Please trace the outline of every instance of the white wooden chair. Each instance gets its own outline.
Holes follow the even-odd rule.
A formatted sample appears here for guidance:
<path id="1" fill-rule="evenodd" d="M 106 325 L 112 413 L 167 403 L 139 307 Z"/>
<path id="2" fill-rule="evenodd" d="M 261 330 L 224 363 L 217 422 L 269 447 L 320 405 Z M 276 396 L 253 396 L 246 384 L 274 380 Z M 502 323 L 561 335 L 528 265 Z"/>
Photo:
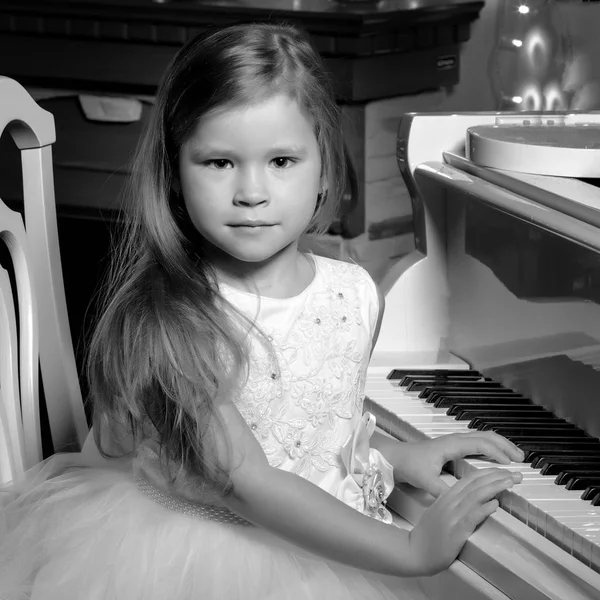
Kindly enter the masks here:
<path id="1" fill-rule="evenodd" d="M 23 87 L 12 79 L 0 76 L 0 134 L 7 128 L 21 154 L 25 224 L 21 214 L 8 208 L 0 197 L 0 237 L 8 248 L 14 270 L 14 289 L 7 270 L 0 266 L 0 483 L 12 480 L 42 460 L 39 409 L 39 377 L 41 372 L 54 452 L 80 451 L 88 432 L 70 333 L 59 250 L 52 164 L 52 145 L 56 139 L 53 115 L 39 107 Z"/>

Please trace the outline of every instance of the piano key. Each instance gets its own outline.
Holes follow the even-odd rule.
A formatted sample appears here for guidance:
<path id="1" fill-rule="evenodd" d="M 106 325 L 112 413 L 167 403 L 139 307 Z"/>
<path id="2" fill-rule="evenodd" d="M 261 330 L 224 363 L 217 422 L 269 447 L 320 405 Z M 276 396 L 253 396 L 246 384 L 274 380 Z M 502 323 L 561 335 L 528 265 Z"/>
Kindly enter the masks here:
<path id="1" fill-rule="evenodd" d="M 578 471 L 570 469 L 569 470 L 561 471 L 557 476 L 556 474 L 555 483 L 559 486 L 564 486 L 574 475 L 578 474 L 581 476 L 596 477 L 600 477 L 600 470 L 594 469 L 590 470 Z"/>
<path id="2" fill-rule="evenodd" d="M 410 374 L 406 375 L 399 380 L 399 385 L 406 386 L 413 381 L 431 381 L 435 382 L 442 381 L 483 381 L 491 379 L 483 376 L 481 373 L 477 373 L 469 375 L 465 375 L 458 371 L 452 371 L 454 372 L 443 374 L 424 375 L 420 374 Z"/>
<path id="3" fill-rule="evenodd" d="M 544 536 L 544 521 L 554 521 L 555 532 L 561 532 L 561 542 L 568 552 L 576 554 L 590 566 L 600 571 L 600 550 L 594 532 L 586 530 L 584 525 L 593 530 L 589 523 L 600 523 L 600 511 L 589 501 L 582 499 L 579 490 L 568 490 L 555 485 L 552 477 L 541 475 L 540 470 L 532 468 L 530 464 L 500 465 L 479 459 L 465 459 L 454 463 L 459 472 L 461 464 L 475 468 L 494 466 L 511 470 L 519 469 L 523 474 L 526 494 L 532 494 L 531 501 L 516 487 L 502 494 L 501 507 Z M 365 391 L 373 409 L 376 405 L 387 417 L 387 430 L 393 432 L 402 418 L 407 424 L 408 439 L 422 439 L 421 434 L 431 437 L 429 433 L 423 433 L 421 428 L 430 426 L 434 435 L 444 430 L 444 422 L 456 422 L 467 425 L 467 429 L 460 428 L 452 431 L 473 431 L 468 425 L 475 419 L 508 420 L 512 423 L 517 419 L 565 422 L 538 405 L 528 405 L 525 412 L 522 407 L 506 409 L 506 405 L 501 406 L 475 405 L 479 410 L 474 410 L 469 419 L 460 421 L 445 413 L 445 408 L 432 407 L 425 401 L 387 381 L 385 385 L 379 385 L 386 376 L 384 368 L 378 373 L 369 369 Z M 540 442 L 526 441 L 526 453 L 533 459 L 545 456 L 585 456 L 600 451 L 596 443 L 583 442 L 581 437 L 578 442 L 571 442 L 569 447 L 555 440 Z M 562 490 L 567 496 L 549 493 L 552 487 Z M 574 523 L 575 530 L 565 534 L 564 530 L 569 528 L 568 519 Z M 573 543 L 571 549 L 564 541 L 565 537 Z M 392 387 L 401 393 L 390 394 Z M 403 414 L 405 406 L 409 407 L 407 415 Z M 492 414 L 488 413 L 484 408 L 491 408 Z M 551 511 L 546 517 L 546 509 Z"/>
<path id="4" fill-rule="evenodd" d="M 545 414 L 539 414 L 535 416 L 527 418 L 515 417 L 511 417 L 507 418 L 500 416 L 495 417 L 479 418 L 470 422 L 469 425 L 479 426 L 480 428 L 491 426 L 522 426 L 526 428 L 543 428 L 567 430 L 580 429 L 577 425 L 562 420 L 545 418 Z"/>
<path id="5" fill-rule="evenodd" d="M 397 369 L 395 368 L 391 370 L 387 367 L 383 367 L 381 370 L 386 371 L 386 379 L 393 380 L 400 379 L 405 376 L 413 374 L 418 375 L 432 375 L 441 374 L 439 375 L 460 373 L 462 375 L 477 375 L 482 378 L 482 375 L 479 371 L 466 369 Z"/>
<path id="6" fill-rule="evenodd" d="M 571 438 L 589 438 L 590 436 L 584 431 L 577 428 L 564 428 L 556 427 L 554 428 L 541 426 L 533 427 L 528 427 L 524 425 L 517 426 L 494 425 L 485 428 L 495 432 L 511 440 L 521 436 L 526 436 L 534 438 Z"/>
<path id="7" fill-rule="evenodd" d="M 473 405 L 490 403 L 499 404 L 506 404 L 531 406 L 530 401 L 523 397 L 518 397 L 499 395 L 485 397 L 478 394 L 471 397 L 461 396 L 453 396 L 432 394 L 427 398 L 427 402 L 438 408 L 449 407 L 455 404 Z"/>
<path id="8" fill-rule="evenodd" d="M 554 456 L 560 455 L 565 457 L 581 455 L 592 456 L 597 456 L 600 450 L 594 447 L 589 446 L 582 449 L 566 449 L 559 445 L 558 445 L 555 450 L 550 451 L 546 448 L 542 449 L 538 449 L 532 448 L 525 451 L 525 461 L 531 461 L 551 455 Z"/>
<path id="9" fill-rule="evenodd" d="M 462 387 L 455 387 L 443 386 L 431 392 L 439 395 L 456 396 L 465 396 L 470 397 L 475 395 L 490 396 L 498 395 L 519 397 L 524 398 L 524 395 L 516 391 L 501 386 L 487 387 L 481 389 L 477 389 L 476 386 L 465 389 Z"/>
<path id="10" fill-rule="evenodd" d="M 531 449 L 538 446 L 541 450 L 553 448 L 578 449 L 583 448 L 595 451 L 600 450 L 600 443 L 597 439 L 590 437 L 572 437 L 574 438 L 564 437 L 559 439 L 549 436 L 545 438 L 540 437 L 536 438 L 532 436 L 514 436 L 512 441 L 517 445 L 522 444 L 524 448 Z"/>
<path id="11" fill-rule="evenodd" d="M 419 423 L 419 427 L 422 431 L 434 433 L 435 432 L 443 432 L 445 431 L 453 433 L 465 433 L 464 429 L 460 427 L 460 424 L 456 424 L 457 426 L 453 423 Z M 413 425 L 417 425 L 417 423 L 412 423 Z M 409 423 L 412 421 L 408 421 Z"/>
<path id="12" fill-rule="evenodd" d="M 471 383 L 465 382 L 456 382 L 456 384 L 449 382 L 446 385 L 437 387 L 430 387 L 426 388 L 419 393 L 419 398 L 426 398 L 433 392 L 443 393 L 453 389 L 462 391 L 463 393 L 468 392 L 476 393 L 479 391 L 485 391 L 489 392 L 497 389 L 499 393 L 503 393 L 504 389 L 500 383 L 496 382 L 475 382 Z"/>
<path id="13" fill-rule="evenodd" d="M 573 494 L 563 492 L 564 488 L 548 484 L 548 477 L 542 477 L 543 482 L 539 484 L 540 478 L 536 476 L 535 469 L 525 469 L 521 463 L 523 482 L 520 486 L 516 486 L 513 491 L 507 492 L 512 498 L 509 508 L 510 512 L 543 534 L 542 515 L 540 511 L 540 506 L 547 513 L 552 515 L 558 519 L 562 519 L 562 514 L 567 511 L 566 506 L 575 508 L 575 515 L 589 522 L 591 517 L 600 523 L 600 514 L 585 507 L 581 508 L 582 503 L 576 502 L 577 496 Z M 476 462 L 475 465 L 485 468 L 492 465 L 486 462 Z M 515 494 L 524 494 L 528 500 L 521 499 Z M 534 506 L 530 506 L 530 501 L 534 502 Z M 569 509 L 569 513 L 574 512 Z M 471 463 L 468 459 L 466 462 Z"/>
<path id="14" fill-rule="evenodd" d="M 597 485 L 596 486 L 600 485 L 600 477 L 581 477 L 575 474 L 566 484 L 566 489 L 571 490 L 584 490 L 591 486 Z"/>
<path id="15" fill-rule="evenodd" d="M 559 485 L 555 485 L 551 478 L 545 478 L 549 480 L 543 483 L 534 484 L 526 482 L 519 485 L 518 493 L 527 498 L 529 502 L 540 503 L 555 503 L 560 500 L 564 504 L 549 504 L 548 514 L 551 514 L 552 507 L 569 508 L 569 505 L 578 506 L 582 503 L 579 493 L 566 490 L 564 486 Z"/>
<path id="16" fill-rule="evenodd" d="M 580 471 L 589 470 L 595 466 L 600 467 L 600 460 L 595 462 L 590 462 L 568 463 L 560 462 L 546 463 L 540 470 L 541 474 L 546 475 L 553 475 L 555 476 L 564 471 Z"/>
<path id="17" fill-rule="evenodd" d="M 600 485 L 589 485 L 584 491 L 581 496 L 582 500 L 593 500 L 596 495 L 600 493 Z"/>
<path id="18" fill-rule="evenodd" d="M 511 472 L 517 471 L 522 473 L 525 480 L 529 477 L 539 474 L 539 469 L 533 469 L 528 463 L 511 463 L 509 464 L 502 464 L 500 468 L 504 469 Z M 468 459 L 468 463 L 475 468 L 482 469 L 493 467 L 498 467 L 497 463 L 485 460 L 473 459 Z"/>
<path id="19" fill-rule="evenodd" d="M 477 417 L 494 416 L 514 417 L 527 416 L 534 416 L 540 414 L 544 414 L 545 410 L 541 407 L 529 406 L 524 406 L 509 404 L 505 405 L 491 404 L 469 405 L 455 404 L 449 407 L 447 411 L 448 416 L 455 416 L 457 420 L 473 419 Z"/>
<path id="20" fill-rule="evenodd" d="M 559 454 L 553 455 L 539 456 L 531 461 L 531 467 L 538 468 L 543 470 L 546 465 L 551 465 L 557 463 L 561 463 L 566 465 L 571 464 L 576 464 L 589 461 L 600 462 L 600 454 L 583 454 L 568 455 L 563 455 Z"/>
<path id="21" fill-rule="evenodd" d="M 422 378 L 407 376 L 400 381 L 399 386 L 404 388 L 408 391 L 420 391 L 428 387 L 444 387 L 461 383 L 470 383 L 479 382 L 484 383 L 488 380 L 476 377 L 470 378 L 455 377 L 447 378 Z"/>
<path id="22" fill-rule="evenodd" d="M 576 432 L 581 431 L 577 426 L 570 423 L 562 423 L 554 421 L 541 421 L 537 420 L 525 421 L 518 421 L 514 419 L 509 419 L 503 420 L 501 419 L 494 423 L 489 423 L 483 422 L 476 429 L 480 431 L 496 431 L 501 428 L 505 430 L 534 431 L 536 432 L 543 429 L 551 433 L 555 432 L 559 435 L 563 435 L 566 432 Z M 504 432 L 502 435 L 506 435 Z"/>
<path id="23" fill-rule="evenodd" d="M 522 521 L 539 534 L 550 539 L 566 552 L 575 556 L 585 564 L 597 570 L 600 563 L 600 555 L 595 552 L 598 547 L 599 538 L 582 527 L 600 521 L 600 512 L 583 502 L 576 502 L 577 498 L 572 494 L 556 491 L 561 489 L 556 486 L 544 484 L 533 484 L 529 481 L 503 493 L 501 497 L 501 504 L 505 510 Z M 525 481 L 531 476 L 524 476 Z M 550 524 L 554 522 L 554 530 Z"/>
<path id="24" fill-rule="evenodd" d="M 445 398 L 449 400 L 454 398 L 456 402 L 463 400 L 469 401 L 473 398 L 479 398 L 482 403 L 490 402 L 493 399 L 507 399 L 514 398 L 515 404 L 526 403 L 532 404 L 530 399 L 520 394 L 504 390 L 495 389 L 497 390 L 481 391 L 466 393 L 459 390 L 455 392 L 444 391 L 444 392 L 434 390 L 428 397 L 426 401 L 433 404 L 440 399 Z"/>
<path id="25" fill-rule="evenodd" d="M 553 415 L 549 414 L 539 414 L 539 415 L 523 417 L 524 416 L 519 416 L 517 421 L 513 418 L 507 418 L 503 416 L 487 417 L 477 417 L 469 422 L 468 427 L 472 429 L 478 429 L 486 424 L 503 423 L 510 423 L 514 422 L 523 423 L 537 423 L 541 424 L 562 423 L 568 424 L 568 422 Z"/>

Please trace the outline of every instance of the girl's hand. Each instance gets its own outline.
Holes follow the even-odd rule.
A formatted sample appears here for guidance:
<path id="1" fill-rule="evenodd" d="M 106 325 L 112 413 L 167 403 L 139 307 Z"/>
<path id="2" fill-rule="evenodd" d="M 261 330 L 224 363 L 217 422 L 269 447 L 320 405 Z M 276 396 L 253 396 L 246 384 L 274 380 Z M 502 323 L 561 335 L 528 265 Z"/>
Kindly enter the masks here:
<path id="1" fill-rule="evenodd" d="M 418 523 L 409 534 L 410 550 L 417 564 L 423 566 L 426 574 L 435 574 L 448 567 L 456 558 L 469 537 L 480 523 L 497 510 L 499 504 L 495 496 L 522 480 L 521 473 L 508 473 L 499 469 L 491 468 L 477 471 L 461 479 L 453 486 L 448 488 L 422 515 Z"/>
<path id="2" fill-rule="evenodd" d="M 396 443 L 392 457 L 387 457 L 393 466 L 396 482 L 405 482 L 424 490 L 437 497 L 448 489 L 447 485 L 440 477 L 444 465 L 449 461 L 472 455 L 483 455 L 501 464 L 510 464 L 511 461 L 522 462 L 524 458 L 523 452 L 509 440 L 493 432 L 473 430 L 473 433 L 457 434 L 449 434 L 430 440 L 419 442 Z"/>

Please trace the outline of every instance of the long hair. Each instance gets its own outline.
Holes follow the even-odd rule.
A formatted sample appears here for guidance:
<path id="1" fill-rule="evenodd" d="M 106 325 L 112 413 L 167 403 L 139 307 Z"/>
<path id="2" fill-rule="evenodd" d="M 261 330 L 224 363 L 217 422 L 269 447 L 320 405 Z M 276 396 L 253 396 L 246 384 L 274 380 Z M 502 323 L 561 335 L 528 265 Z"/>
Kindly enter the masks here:
<path id="1" fill-rule="evenodd" d="M 233 398 L 248 373 L 248 343 L 239 326 L 240 315 L 219 295 L 215 272 L 202 250 L 203 243 L 189 218 L 178 187 L 178 153 L 203 115 L 218 109 L 250 105 L 280 93 L 290 96 L 312 118 L 321 156 L 325 192 L 319 195 L 315 212 L 308 228 L 311 232 L 325 232 L 336 212 L 346 184 L 347 172 L 340 117 L 323 64 L 304 34 L 291 26 L 264 24 L 238 25 L 208 32 L 190 41 L 177 53 L 158 89 L 154 110 L 136 153 L 127 196 L 126 222 L 120 233 L 106 285 L 100 317 L 90 342 L 87 364 L 96 443 L 104 457 L 112 456 L 102 444 L 102 427 L 126 428 L 135 444 L 148 436 L 158 441 L 166 461 L 194 475 L 217 493 L 229 493 L 230 475 L 219 467 L 206 442 L 209 423 L 217 423 L 223 440 L 229 439 L 215 409 L 220 401 Z"/>

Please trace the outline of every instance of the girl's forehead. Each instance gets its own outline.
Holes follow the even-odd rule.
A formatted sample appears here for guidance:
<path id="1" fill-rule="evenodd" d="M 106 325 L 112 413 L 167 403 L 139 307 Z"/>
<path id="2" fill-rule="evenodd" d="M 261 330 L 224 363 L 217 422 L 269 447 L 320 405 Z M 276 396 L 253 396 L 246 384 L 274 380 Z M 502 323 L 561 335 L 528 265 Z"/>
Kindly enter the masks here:
<path id="1" fill-rule="evenodd" d="M 314 119 L 299 104 L 295 99 L 283 94 L 279 94 L 248 104 L 231 104 L 222 106 L 203 115 L 197 123 L 190 139 L 201 143 L 203 138 L 229 138 L 233 139 L 248 136 L 255 136 L 258 141 L 267 137 L 287 136 L 303 138 L 313 138 L 315 134 Z"/>
<path id="2" fill-rule="evenodd" d="M 265 107 L 270 108 L 276 107 L 281 109 L 296 110 L 304 113 L 297 99 L 294 95 L 283 92 L 263 93 L 259 92 L 254 99 L 228 102 L 215 107 L 206 113 L 202 118 L 210 118 L 215 116 L 233 114 L 241 114 L 263 110 Z"/>

